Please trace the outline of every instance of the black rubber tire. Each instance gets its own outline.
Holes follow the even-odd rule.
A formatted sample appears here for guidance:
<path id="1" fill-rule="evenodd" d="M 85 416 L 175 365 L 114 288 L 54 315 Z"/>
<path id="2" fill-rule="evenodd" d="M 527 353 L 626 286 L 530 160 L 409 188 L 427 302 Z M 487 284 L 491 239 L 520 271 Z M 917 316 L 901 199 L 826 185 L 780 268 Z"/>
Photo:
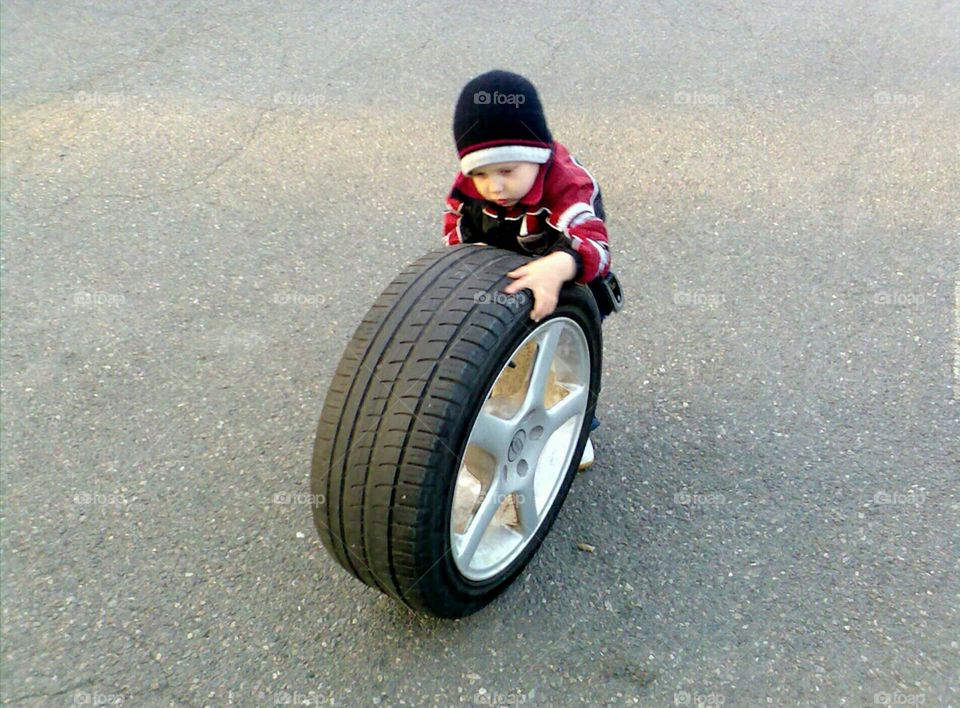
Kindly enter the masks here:
<path id="1" fill-rule="evenodd" d="M 529 289 L 511 298 L 501 291 L 512 280 L 504 274 L 532 259 L 494 247 L 463 245 L 430 252 L 403 270 L 371 307 L 347 346 L 330 385 L 319 422 L 313 454 L 311 479 L 314 521 L 324 546 L 343 568 L 368 585 L 378 589 L 415 610 L 447 618 L 463 617 L 480 609 L 505 589 L 531 559 L 554 521 L 575 476 L 600 390 L 602 345 L 599 310 L 589 288 L 571 283 L 564 285 L 553 317 L 566 316 L 578 322 L 586 337 L 592 364 L 587 409 L 576 452 L 551 510 L 527 548 L 502 573 L 484 582 L 469 581 L 458 572 L 450 552 L 449 528 L 455 480 L 472 424 L 496 377 L 519 344 L 537 325 L 528 317 L 533 303 Z"/>

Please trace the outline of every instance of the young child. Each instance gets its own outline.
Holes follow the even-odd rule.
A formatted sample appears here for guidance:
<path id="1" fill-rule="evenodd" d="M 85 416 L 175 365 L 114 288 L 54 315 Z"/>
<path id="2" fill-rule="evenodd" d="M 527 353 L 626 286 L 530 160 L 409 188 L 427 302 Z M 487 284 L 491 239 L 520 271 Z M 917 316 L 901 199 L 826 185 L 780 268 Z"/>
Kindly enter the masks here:
<path id="1" fill-rule="evenodd" d="M 527 79 L 514 73 L 494 69 L 469 81 L 461 92 L 455 108 L 453 131 L 461 166 L 446 200 L 443 231 L 444 244 L 481 243 L 539 257 L 506 275 L 514 279 L 504 291 L 510 294 L 529 288 L 535 298 L 530 317 L 537 323 L 555 310 L 562 284 L 571 280 L 585 285 L 607 276 L 611 262 L 600 189 L 593 177 L 550 133 L 536 89 Z M 593 461 L 593 447 L 589 439 L 579 468 L 589 467 Z M 595 417 L 590 430 L 600 424 Z"/>

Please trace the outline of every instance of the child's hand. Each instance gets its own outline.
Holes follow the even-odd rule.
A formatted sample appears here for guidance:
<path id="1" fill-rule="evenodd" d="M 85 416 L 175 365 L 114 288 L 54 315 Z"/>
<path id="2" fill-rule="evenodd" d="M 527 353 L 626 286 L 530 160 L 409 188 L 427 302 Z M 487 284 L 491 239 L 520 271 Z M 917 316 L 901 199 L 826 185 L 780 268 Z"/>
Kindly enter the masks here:
<path id="1" fill-rule="evenodd" d="M 577 267 L 574 258 L 568 253 L 558 251 L 532 261 L 505 275 L 516 279 L 504 289 L 504 293 L 513 294 L 528 287 L 534 294 L 534 306 L 529 317 L 536 323 L 553 313 L 556 307 L 560 290 L 564 282 L 573 278 L 576 274 Z"/>

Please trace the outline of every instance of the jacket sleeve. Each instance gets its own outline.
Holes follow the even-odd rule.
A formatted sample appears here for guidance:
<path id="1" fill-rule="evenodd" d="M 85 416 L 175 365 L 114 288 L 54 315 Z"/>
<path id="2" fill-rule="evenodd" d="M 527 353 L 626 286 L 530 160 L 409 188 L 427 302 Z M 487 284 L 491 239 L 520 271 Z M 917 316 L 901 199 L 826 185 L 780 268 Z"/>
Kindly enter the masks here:
<path id="1" fill-rule="evenodd" d="M 472 230 L 467 221 L 462 202 L 457 191 L 453 190 L 446 198 L 445 202 L 446 206 L 443 223 L 443 241 L 446 246 L 451 246 L 472 241 Z"/>
<path id="2" fill-rule="evenodd" d="M 575 282 L 585 284 L 609 273 L 611 262 L 607 231 L 602 217 L 603 211 L 599 197 L 599 188 L 591 175 L 575 161 L 571 160 L 572 164 L 569 170 L 569 179 L 563 187 L 559 199 L 548 220 L 551 225 L 563 234 L 565 248 L 560 249 L 575 252 L 578 267 Z"/>
<path id="3" fill-rule="evenodd" d="M 582 264 L 582 268 L 578 269 L 578 275 L 575 282 L 585 284 L 599 277 L 604 277 L 609 273 L 611 261 L 607 233 L 604 221 L 594 214 L 584 216 L 574 223 L 567 226 L 564 232 L 569 240 L 570 246 L 579 254 Z"/>

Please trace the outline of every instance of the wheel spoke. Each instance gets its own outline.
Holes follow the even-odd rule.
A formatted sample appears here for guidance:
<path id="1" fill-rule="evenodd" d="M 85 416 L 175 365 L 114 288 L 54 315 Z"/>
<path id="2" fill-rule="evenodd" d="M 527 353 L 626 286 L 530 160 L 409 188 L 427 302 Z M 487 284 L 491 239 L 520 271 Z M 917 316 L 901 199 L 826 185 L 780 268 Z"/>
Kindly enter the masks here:
<path id="1" fill-rule="evenodd" d="M 535 490 L 532 480 L 525 487 L 515 493 L 516 504 L 520 525 L 524 538 L 529 537 L 535 531 L 539 521 L 539 515 L 536 506 Z"/>
<path id="2" fill-rule="evenodd" d="M 476 419 L 471 435 L 470 442 L 490 453 L 494 459 L 499 461 L 509 444 L 513 433 L 512 428 L 507 421 L 481 409 Z"/>
<path id="3" fill-rule="evenodd" d="M 571 418 L 582 413 L 585 403 L 585 398 L 588 390 L 586 386 L 580 386 L 571 391 L 552 407 L 547 410 L 546 417 L 548 423 L 545 427 L 548 436 L 558 429 Z"/>
<path id="4" fill-rule="evenodd" d="M 499 493 L 500 484 L 495 478 L 487 492 L 477 512 L 462 537 L 462 545 L 458 554 L 459 562 L 466 567 L 470 565 L 482 538 L 498 509 L 502 500 Z"/>
<path id="5" fill-rule="evenodd" d="M 545 394 L 548 376 L 556 351 L 560 336 L 561 329 L 558 325 L 547 328 L 543 336 L 538 343 L 538 349 L 528 387 L 519 415 L 523 416 L 532 408 L 536 406 L 542 406 L 545 399 Z"/>

